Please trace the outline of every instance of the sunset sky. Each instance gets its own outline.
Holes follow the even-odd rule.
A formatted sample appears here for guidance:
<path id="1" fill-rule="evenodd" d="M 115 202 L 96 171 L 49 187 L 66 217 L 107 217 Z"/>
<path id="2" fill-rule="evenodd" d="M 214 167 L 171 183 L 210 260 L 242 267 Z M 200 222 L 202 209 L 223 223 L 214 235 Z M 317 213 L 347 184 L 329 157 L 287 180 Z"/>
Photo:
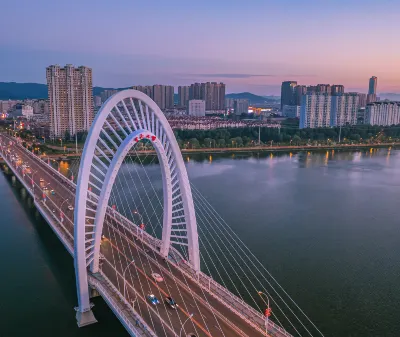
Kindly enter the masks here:
<path id="1" fill-rule="evenodd" d="M 199 1 L 173 0 L 1 0 L 2 18 L 0 22 L 0 81 L 31 82 L 45 83 L 45 67 L 51 64 L 63 64 L 85 65 L 93 68 L 94 85 L 109 87 L 121 87 L 142 84 L 162 84 L 183 85 L 198 81 L 222 81 L 227 83 L 227 92 L 249 91 L 258 94 L 279 94 L 282 80 L 296 80 L 301 84 L 314 84 L 321 83 L 344 84 L 347 90 L 367 91 L 368 79 L 373 75 L 378 77 L 378 92 L 400 92 L 400 0 L 302 0 L 203 0 Z"/>

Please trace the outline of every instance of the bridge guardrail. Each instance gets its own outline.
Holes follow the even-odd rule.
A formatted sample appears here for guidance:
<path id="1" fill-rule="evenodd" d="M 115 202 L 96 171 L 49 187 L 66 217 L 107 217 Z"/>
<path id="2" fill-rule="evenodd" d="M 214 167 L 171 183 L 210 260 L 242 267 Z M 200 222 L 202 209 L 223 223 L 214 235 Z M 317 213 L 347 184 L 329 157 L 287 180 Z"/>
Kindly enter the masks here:
<path id="1" fill-rule="evenodd" d="M 259 329 L 263 327 L 265 322 L 265 318 L 263 314 L 248 304 L 210 277 L 202 272 L 197 273 L 191 266 L 187 264 L 181 254 L 175 248 L 171 246 L 171 251 L 176 263 L 173 264 L 177 267 L 176 268 L 196 282 L 204 289 L 209 292 L 212 296 L 228 307 L 232 311 L 241 317 L 250 324 L 256 328 Z M 125 226 L 134 230 L 137 237 L 140 237 L 159 254 L 159 250 L 162 242 L 161 240 L 153 237 L 149 234 L 141 229 L 130 220 L 125 217 L 108 206 L 107 211 L 108 216 L 118 213 L 118 217 L 121 219 Z M 269 325 L 270 328 L 283 335 L 289 337 L 293 337 L 291 334 L 270 320 Z M 65 181 L 69 183 L 72 187 L 76 187 L 76 184 L 71 181 L 66 177 L 51 166 L 49 166 L 50 169 Z M 22 148 L 33 158 L 38 161 L 47 166 L 46 163 L 28 150 L 19 144 L 18 145 Z M 184 263 L 179 263 L 179 261 L 184 261 Z"/>

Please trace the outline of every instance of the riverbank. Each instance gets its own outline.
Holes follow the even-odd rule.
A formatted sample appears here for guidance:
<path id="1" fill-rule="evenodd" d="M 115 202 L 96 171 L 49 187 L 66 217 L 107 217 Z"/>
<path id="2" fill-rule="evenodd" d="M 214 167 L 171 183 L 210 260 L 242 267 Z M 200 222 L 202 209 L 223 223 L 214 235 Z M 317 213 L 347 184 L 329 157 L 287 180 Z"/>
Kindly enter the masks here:
<path id="1" fill-rule="evenodd" d="M 187 149 L 181 149 L 181 154 L 194 154 L 203 153 L 207 154 L 230 153 L 264 152 L 293 152 L 310 151 L 333 150 L 363 150 L 371 148 L 400 147 L 400 143 L 382 143 L 378 144 L 360 144 L 322 145 L 316 146 L 312 145 L 308 146 L 261 146 L 225 148 L 209 148 Z M 51 158 L 61 159 L 62 157 L 67 158 L 73 158 L 80 157 L 81 153 L 78 154 L 74 153 L 58 153 L 54 154 L 45 155 Z M 135 151 L 135 154 L 144 155 L 151 155 L 155 154 L 155 150 L 142 150 L 140 151 Z"/>

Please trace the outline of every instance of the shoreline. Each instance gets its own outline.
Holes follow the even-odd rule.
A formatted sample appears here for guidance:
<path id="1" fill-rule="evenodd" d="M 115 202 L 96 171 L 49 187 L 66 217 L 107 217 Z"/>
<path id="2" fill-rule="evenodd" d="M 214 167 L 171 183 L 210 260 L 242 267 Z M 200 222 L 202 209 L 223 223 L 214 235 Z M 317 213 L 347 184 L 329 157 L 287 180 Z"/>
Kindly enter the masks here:
<path id="1" fill-rule="evenodd" d="M 307 151 L 307 152 L 323 150 L 353 150 L 373 148 L 400 147 L 400 143 L 381 143 L 379 144 L 354 144 L 350 145 L 346 144 L 341 145 L 299 146 L 263 146 L 231 148 L 209 148 L 187 149 L 181 149 L 181 153 L 186 155 L 189 154 L 213 154 L 236 153 L 265 152 L 300 152 Z M 64 154 L 60 153 L 58 154 L 51 154 L 45 155 L 51 158 L 59 158 L 65 157 L 73 159 L 81 156 L 81 154 L 71 153 Z M 146 151 L 135 151 L 140 155 L 154 155 L 157 153 L 153 150 Z"/>

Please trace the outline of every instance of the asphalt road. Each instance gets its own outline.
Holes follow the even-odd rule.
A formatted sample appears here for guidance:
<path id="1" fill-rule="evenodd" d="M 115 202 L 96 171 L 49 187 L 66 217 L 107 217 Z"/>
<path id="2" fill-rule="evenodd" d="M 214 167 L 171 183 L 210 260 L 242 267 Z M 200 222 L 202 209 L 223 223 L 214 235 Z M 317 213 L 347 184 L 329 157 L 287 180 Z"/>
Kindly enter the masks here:
<path id="1" fill-rule="evenodd" d="M 207 293 L 194 282 L 186 277 L 172 264 L 164 260 L 154 251 L 138 240 L 111 216 L 107 215 L 104 225 L 103 232 L 106 238 L 102 241 L 101 252 L 105 258 L 101 264 L 102 271 L 129 302 L 133 304 L 135 309 L 158 336 L 186 336 L 192 332 L 196 336 L 243 336 L 256 337 L 265 335 L 252 327 L 222 304 Z M 67 183 L 44 162 L 40 163 L 30 157 L 23 148 L 12 146 L 12 154 L 18 154 L 23 162 L 29 163 L 31 174 L 25 174 L 25 181 L 31 186 L 33 178 L 35 196 L 43 200 L 43 192 L 46 196 L 45 202 L 56 218 L 64 217 L 63 224 L 68 231 L 73 235 L 73 210 L 69 210 L 68 206 L 75 204 L 75 188 Z M 178 309 L 171 309 L 164 301 L 167 296 L 171 296 L 178 304 Z M 152 304 L 145 297 L 153 293 L 160 302 L 157 306 Z M 163 282 L 157 282 L 152 278 L 151 273 L 159 273 L 163 278 Z M 1 134 L 2 142 L 7 139 Z M 41 189 L 47 185 L 47 192 Z M 51 194 L 49 190 L 54 190 L 55 194 Z M 23 171 L 20 164 L 18 170 Z"/>

